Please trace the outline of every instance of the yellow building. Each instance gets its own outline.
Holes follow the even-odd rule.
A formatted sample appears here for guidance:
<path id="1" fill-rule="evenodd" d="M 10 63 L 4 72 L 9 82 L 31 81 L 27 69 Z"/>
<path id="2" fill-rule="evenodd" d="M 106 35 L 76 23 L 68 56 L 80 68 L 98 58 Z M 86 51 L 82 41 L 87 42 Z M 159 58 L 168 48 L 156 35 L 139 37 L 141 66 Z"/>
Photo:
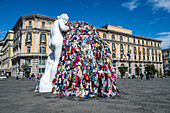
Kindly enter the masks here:
<path id="1" fill-rule="evenodd" d="M 11 71 L 12 63 L 11 59 L 13 55 L 13 46 L 12 48 L 13 44 L 13 40 L 14 32 L 11 30 L 9 30 L 5 36 L 3 40 L 2 49 L 1 48 L 2 53 L 1 62 L 2 60 L 1 64 L 1 68 L 4 72 L 5 74 L 6 72 L 7 76 L 11 76 Z"/>
<path id="2" fill-rule="evenodd" d="M 170 72 L 170 48 L 166 48 L 168 49 L 162 49 L 162 53 L 163 63 L 164 73 L 165 71 L 166 75 L 170 75 L 170 73 L 167 72 Z"/>
<path id="3" fill-rule="evenodd" d="M 97 29 L 99 33 L 100 36 L 109 43 L 112 55 L 114 67 L 115 70 L 117 75 L 120 75 L 119 69 L 123 66 L 126 70 L 126 77 L 130 76 L 131 75 L 136 75 L 136 67 L 140 67 L 140 73 L 143 73 L 144 75 L 145 70 L 145 66 L 147 63 L 152 64 L 154 64 L 158 72 L 156 75 L 156 76 L 160 76 L 159 73 L 162 73 L 163 69 L 162 61 L 161 46 L 161 40 L 158 40 L 141 36 L 133 35 L 131 29 L 127 29 L 120 26 L 106 25 L 102 27 L 97 27 Z"/>
<path id="4" fill-rule="evenodd" d="M 37 74 L 45 71 L 45 65 L 47 58 L 48 54 L 51 52 L 48 46 L 48 39 L 50 36 L 50 32 L 51 26 L 56 19 L 56 18 L 46 16 L 37 14 L 33 14 L 31 15 L 25 15 L 20 17 L 12 29 L 14 32 L 14 37 L 13 42 L 14 44 L 13 49 L 12 66 L 12 76 L 17 76 L 21 77 L 24 75 L 26 76 L 24 77 L 29 77 L 32 73 Z M 27 64 L 29 67 L 28 69 L 24 74 L 21 67 L 23 64 Z"/>

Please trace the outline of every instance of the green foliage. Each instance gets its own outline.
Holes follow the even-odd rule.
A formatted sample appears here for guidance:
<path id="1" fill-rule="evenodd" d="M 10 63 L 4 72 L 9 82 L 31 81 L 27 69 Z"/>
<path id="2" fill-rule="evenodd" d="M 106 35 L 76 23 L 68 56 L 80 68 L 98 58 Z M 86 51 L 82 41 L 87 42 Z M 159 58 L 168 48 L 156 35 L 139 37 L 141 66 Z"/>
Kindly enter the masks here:
<path id="1" fill-rule="evenodd" d="M 120 69 L 120 73 L 123 75 L 124 75 L 126 71 L 125 70 L 122 66 Z"/>
<path id="2" fill-rule="evenodd" d="M 140 71 L 140 67 L 136 67 L 136 73 L 139 77 Z"/>
<path id="3" fill-rule="evenodd" d="M 156 67 L 152 64 L 147 64 L 145 68 L 145 71 L 150 75 L 154 74 L 158 71 L 154 68 Z"/>

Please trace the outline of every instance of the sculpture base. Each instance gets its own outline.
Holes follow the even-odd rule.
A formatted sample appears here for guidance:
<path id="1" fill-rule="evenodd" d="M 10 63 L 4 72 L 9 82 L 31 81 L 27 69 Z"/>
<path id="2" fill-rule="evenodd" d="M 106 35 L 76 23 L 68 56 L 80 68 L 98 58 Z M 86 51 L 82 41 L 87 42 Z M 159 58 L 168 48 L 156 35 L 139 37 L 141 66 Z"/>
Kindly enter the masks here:
<path id="1" fill-rule="evenodd" d="M 39 86 L 39 92 L 42 93 L 52 92 L 52 85 L 51 87 L 49 86 Z"/>

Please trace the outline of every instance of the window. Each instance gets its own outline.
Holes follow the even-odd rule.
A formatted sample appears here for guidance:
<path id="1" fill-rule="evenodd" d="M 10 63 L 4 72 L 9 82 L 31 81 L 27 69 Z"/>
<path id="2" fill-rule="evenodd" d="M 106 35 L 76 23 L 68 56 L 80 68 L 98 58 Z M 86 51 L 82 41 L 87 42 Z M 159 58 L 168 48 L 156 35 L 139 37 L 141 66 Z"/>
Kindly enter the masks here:
<path id="1" fill-rule="evenodd" d="M 152 47 L 152 52 L 153 54 L 154 50 Z"/>
<path id="2" fill-rule="evenodd" d="M 39 65 L 45 65 L 45 59 L 39 59 Z"/>
<path id="3" fill-rule="evenodd" d="M 26 41 L 29 42 L 31 42 L 32 38 L 32 34 L 31 33 L 27 33 Z"/>
<path id="4" fill-rule="evenodd" d="M 113 67 L 116 67 L 116 61 L 113 61 Z"/>
<path id="5" fill-rule="evenodd" d="M 46 52 L 46 47 L 42 46 L 40 46 L 40 53 L 41 53 L 45 54 Z"/>
<path id="6" fill-rule="evenodd" d="M 106 33 L 103 33 L 103 38 L 106 38 Z"/>
<path id="7" fill-rule="evenodd" d="M 157 53 L 157 50 L 155 50 L 155 53 Z"/>
<path id="8" fill-rule="evenodd" d="M 131 68 L 129 68 L 129 74 L 131 74 Z"/>
<path id="9" fill-rule="evenodd" d="M 112 49 L 115 49 L 115 43 L 112 43 Z"/>
<path id="10" fill-rule="evenodd" d="M 138 40 L 138 44 L 140 44 L 140 40 Z"/>
<path id="11" fill-rule="evenodd" d="M 27 53 L 31 53 L 31 47 L 29 46 L 27 46 Z"/>
<path id="12" fill-rule="evenodd" d="M 128 52 L 130 49 L 130 45 L 128 45 Z"/>
<path id="13" fill-rule="evenodd" d="M 112 40 L 115 40 L 115 36 L 116 35 L 112 34 Z"/>
<path id="14" fill-rule="evenodd" d="M 127 37 L 127 41 L 129 42 L 129 37 Z"/>
<path id="15" fill-rule="evenodd" d="M 134 47 L 134 51 L 136 51 L 136 47 Z"/>
<path id="16" fill-rule="evenodd" d="M 151 45 L 152 47 L 152 43 L 151 41 Z"/>
<path id="17" fill-rule="evenodd" d="M 116 58 L 116 54 L 114 53 L 112 53 L 112 58 Z"/>
<path id="18" fill-rule="evenodd" d="M 152 61 L 154 61 L 154 56 L 152 56 Z"/>
<path id="19" fill-rule="evenodd" d="M 31 65 L 31 59 L 25 59 L 25 64 L 30 65 Z"/>
<path id="20" fill-rule="evenodd" d="M 32 26 L 32 21 L 29 21 L 28 24 L 28 26 Z"/>
<path id="21" fill-rule="evenodd" d="M 141 60 L 141 55 L 139 55 L 139 60 Z"/>
<path id="22" fill-rule="evenodd" d="M 143 55 L 143 60 L 145 60 L 145 55 Z"/>
<path id="23" fill-rule="evenodd" d="M 42 28 L 45 28 L 45 22 L 42 22 Z"/>
<path id="24" fill-rule="evenodd" d="M 136 55 L 134 55 L 134 59 L 136 60 Z"/>
<path id="25" fill-rule="evenodd" d="M 148 41 L 146 41 L 146 45 L 148 45 Z"/>
<path id="26" fill-rule="evenodd" d="M 123 44 L 120 44 L 120 49 L 123 49 Z"/>
<path id="27" fill-rule="evenodd" d="M 120 41 L 124 40 L 123 39 L 122 35 L 121 37 L 120 35 Z"/>
<path id="28" fill-rule="evenodd" d="M 123 53 L 121 53 L 121 60 L 123 57 Z"/>
<path id="29" fill-rule="evenodd" d="M 155 43 L 155 47 L 157 45 L 156 41 Z"/>
<path id="30" fill-rule="evenodd" d="M 149 48 L 147 48 L 147 52 L 149 52 Z"/>
<path id="31" fill-rule="evenodd" d="M 157 55 L 156 57 L 156 62 L 157 60 Z"/>
<path id="32" fill-rule="evenodd" d="M 145 53 L 145 48 L 143 48 L 143 53 Z"/>
<path id="33" fill-rule="evenodd" d="M 144 40 L 142 40 L 142 44 L 144 45 Z"/>
<path id="34" fill-rule="evenodd" d="M 138 51 L 140 52 L 140 47 L 138 47 Z"/>
<path id="35" fill-rule="evenodd" d="M 129 62 L 129 67 L 131 67 L 131 62 Z"/>
<path id="36" fill-rule="evenodd" d="M 125 67 L 125 65 L 123 64 L 121 64 L 121 67 Z"/>
<path id="37" fill-rule="evenodd" d="M 46 42 L 46 34 L 43 34 L 43 32 L 40 36 L 40 42 Z"/>
<path id="38" fill-rule="evenodd" d="M 134 38 L 134 42 L 135 44 L 135 40 Z"/>
<path id="39" fill-rule="evenodd" d="M 44 73 L 45 72 L 45 68 L 39 68 L 39 73 Z"/>

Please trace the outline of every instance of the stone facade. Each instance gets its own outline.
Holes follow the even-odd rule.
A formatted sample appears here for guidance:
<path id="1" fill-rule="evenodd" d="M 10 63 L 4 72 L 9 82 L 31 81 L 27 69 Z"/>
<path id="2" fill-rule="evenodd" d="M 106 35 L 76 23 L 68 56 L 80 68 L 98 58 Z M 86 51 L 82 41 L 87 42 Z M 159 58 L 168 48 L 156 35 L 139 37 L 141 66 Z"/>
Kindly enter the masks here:
<path id="1" fill-rule="evenodd" d="M 17 76 L 22 77 L 23 75 L 27 77 L 29 77 L 32 73 L 37 74 L 45 71 L 45 65 L 48 54 L 51 52 L 49 48 L 48 47 L 48 39 L 50 36 L 50 30 L 51 26 L 56 19 L 57 18 L 54 18 L 42 15 L 34 14 L 32 15 L 27 15 L 21 16 L 14 26 L 12 30 L 14 31 L 14 35 L 13 44 L 14 42 L 13 49 L 13 54 L 14 54 L 12 58 L 12 76 L 16 77 Z M 23 73 L 22 65 L 23 65 L 26 64 L 29 66 L 29 69 Z"/>
<path id="2" fill-rule="evenodd" d="M 120 68 L 122 67 L 126 69 L 126 73 L 124 77 L 127 77 L 131 75 L 136 75 L 136 74 L 135 70 L 137 66 L 140 67 L 140 73 L 144 73 L 145 71 L 145 65 L 148 64 L 154 64 L 156 69 L 158 69 L 158 73 L 154 75 L 157 76 L 162 76 L 159 74 L 163 72 L 162 57 L 161 46 L 161 42 L 163 41 L 150 38 L 148 38 L 141 36 L 134 35 L 132 34 L 132 30 L 128 29 L 118 26 L 108 25 L 106 25 L 102 27 L 97 27 L 99 34 L 102 38 L 110 44 L 110 49 L 112 54 L 113 62 L 117 63 L 116 64 L 114 68 L 116 70 L 116 74 L 119 76 L 121 75 L 119 71 Z"/>

